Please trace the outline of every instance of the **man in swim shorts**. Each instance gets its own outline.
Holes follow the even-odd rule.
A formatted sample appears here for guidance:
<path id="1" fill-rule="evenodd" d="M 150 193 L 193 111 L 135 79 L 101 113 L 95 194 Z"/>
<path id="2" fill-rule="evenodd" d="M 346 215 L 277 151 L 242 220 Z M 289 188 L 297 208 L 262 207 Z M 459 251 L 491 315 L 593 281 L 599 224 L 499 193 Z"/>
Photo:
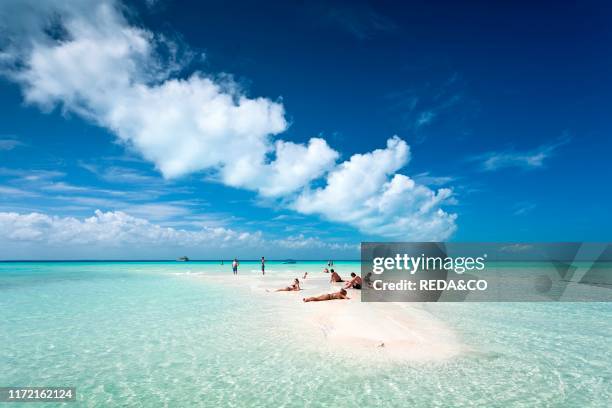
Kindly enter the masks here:
<path id="1" fill-rule="evenodd" d="M 335 269 L 331 269 L 331 272 L 330 283 L 339 282 L 343 282 L 342 278 L 339 276 L 340 275 L 333 270 Z"/>
<path id="2" fill-rule="evenodd" d="M 345 288 L 361 289 L 362 287 L 362 279 L 359 275 L 358 277 L 353 271 L 350 275 L 351 275 L 351 280 L 350 280 L 346 283 Z"/>

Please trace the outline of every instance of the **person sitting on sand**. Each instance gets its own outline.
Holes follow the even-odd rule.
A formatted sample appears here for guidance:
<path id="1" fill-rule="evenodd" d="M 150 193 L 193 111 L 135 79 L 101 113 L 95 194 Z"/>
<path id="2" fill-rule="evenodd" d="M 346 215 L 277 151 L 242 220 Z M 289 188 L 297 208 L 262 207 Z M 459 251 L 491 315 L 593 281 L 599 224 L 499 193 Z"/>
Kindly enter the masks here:
<path id="1" fill-rule="evenodd" d="M 330 283 L 337 282 L 344 282 L 340 276 L 333 270 L 335 269 L 331 269 L 331 272 Z"/>
<path id="2" fill-rule="evenodd" d="M 351 279 L 346 283 L 345 288 L 361 289 L 362 287 L 362 279 L 359 275 L 358 277 L 353 271 L 350 275 L 351 275 Z"/>
<path id="3" fill-rule="evenodd" d="M 294 280 L 294 283 L 290 286 L 284 288 L 276 289 L 275 292 L 286 291 L 299 291 L 301 290 L 299 281 L 296 277 Z"/>
<path id="4" fill-rule="evenodd" d="M 345 289 L 341 289 L 341 290 L 337 292 L 320 295 L 320 296 L 304 298 L 303 299 L 304 302 L 323 301 L 327 301 L 337 299 L 350 299 L 347 295 L 347 293 Z"/>
<path id="5" fill-rule="evenodd" d="M 323 272 L 325 273 L 329 273 L 329 269 L 328 268 L 324 268 Z"/>

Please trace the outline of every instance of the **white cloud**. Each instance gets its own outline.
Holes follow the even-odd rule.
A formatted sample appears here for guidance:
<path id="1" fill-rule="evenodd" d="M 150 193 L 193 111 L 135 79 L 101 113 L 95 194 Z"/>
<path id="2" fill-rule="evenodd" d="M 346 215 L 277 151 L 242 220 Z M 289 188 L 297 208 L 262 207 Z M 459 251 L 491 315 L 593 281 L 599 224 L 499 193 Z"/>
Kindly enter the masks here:
<path id="1" fill-rule="evenodd" d="M 527 153 L 513 152 L 509 151 L 507 152 L 491 152 L 481 156 L 483 159 L 482 166 L 484 170 L 491 171 L 509 167 L 514 167 L 535 168 L 542 167 L 544 161 L 548 156 L 547 152 L 539 151 Z"/>
<path id="2" fill-rule="evenodd" d="M 68 193 L 83 192 L 90 192 L 91 190 L 90 188 L 79 186 L 77 186 L 60 181 L 58 182 L 53 182 L 44 184 L 41 188 L 44 190 L 56 192 L 64 192 Z"/>
<path id="3" fill-rule="evenodd" d="M 275 244 L 283 248 L 298 249 L 310 248 L 319 249 L 329 249 L 337 251 L 351 251 L 356 252 L 360 250 L 360 244 L 336 243 L 331 243 L 323 241 L 316 237 L 307 237 L 302 234 L 293 236 L 289 236 L 286 238 L 274 241 Z"/>
<path id="4" fill-rule="evenodd" d="M 37 194 L 33 192 L 7 186 L 4 186 L 0 185 L 0 195 L 7 197 L 12 197 L 19 196 L 17 197 L 32 196 L 37 196 Z"/>
<path id="5" fill-rule="evenodd" d="M 224 228 L 205 228 L 195 231 L 161 227 L 144 219 L 134 217 L 123 212 L 104 212 L 97 210 L 94 216 L 80 220 L 72 217 L 60 217 L 37 213 L 24 214 L 0 212 L 0 239 L 15 241 L 41 241 L 48 244 L 58 245 L 89 244 L 100 244 L 106 246 L 119 246 L 127 244 L 138 246 L 157 245 L 187 246 L 191 247 L 212 242 L 222 246 L 231 243 L 239 243 L 243 245 L 259 245 L 261 240 L 261 233 L 240 232 Z"/>
<path id="6" fill-rule="evenodd" d="M 90 172 L 105 181 L 112 183 L 137 184 L 139 185 L 156 184 L 162 184 L 164 180 L 157 175 L 153 176 L 128 167 L 120 166 L 114 166 L 104 167 L 89 163 L 79 162 L 79 166 Z"/>
<path id="7" fill-rule="evenodd" d="M 13 138 L 3 138 L 5 139 L 0 139 L 0 151 L 8 151 L 12 150 L 17 147 L 22 146 L 23 146 L 23 143 Z"/>
<path id="8" fill-rule="evenodd" d="M 161 226 L 145 219 L 136 217 L 119 211 L 113 212 L 104 212 L 97 210 L 93 216 L 82 219 L 71 217 L 61 217 L 38 213 L 23 214 L 12 212 L 0 212 L 0 243 L 35 243 L 49 247 L 77 247 L 85 245 L 94 245 L 98 248 L 128 247 L 129 249 L 140 248 L 172 247 L 193 248 L 204 247 L 208 249 L 221 248 L 234 248 L 244 251 L 248 248 L 256 248 L 273 252 L 276 248 L 284 248 L 293 250 L 316 249 L 324 249 L 357 253 L 358 245 L 323 241 L 315 237 L 296 236 L 283 239 L 265 239 L 260 231 L 253 232 L 239 231 L 221 226 L 211 227 L 204 226 L 196 230 L 190 230 Z M 104 257 L 106 251 L 100 251 L 97 257 Z"/>
<path id="9" fill-rule="evenodd" d="M 412 178 L 416 181 L 415 182 L 426 185 L 431 186 L 440 186 L 447 185 L 457 179 L 455 177 L 447 176 L 436 176 L 432 175 L 428 172 L 424 172 L 416 175 Z"/>
<path id="10" fill-rule="evenodd" d="M 149 219 L 158 220 L 162 220 L 173 219 L 177 217 L 183 217 L 192 213 L 191 209 L 188 208 L 179 202 L 175 203 L 157 202 L 158 203 L 135 204 L 126 206 L 125 211 L 132 215 L 146 217 Z"/>
<path id="11" fill-rule="evenodd" d="M 516 204 L 515 203 L 513 215 L 522 216 L 530 213 L 536 208 L 536 204 L 535 203 L 527 202 L 520 202 Z"/>
<path id="12" fill-rule="evenodd" d="M 59 104 L 66 112 L 74 112 L 114 132 L 120 140 L 154 163 L 165 177 L 172 178 L 203 170 L 212 170 L 218 173 L 221 181 L 232 186 L 245 187 L 269 196 L 294 191 L 321 174 L 334 163 L 337 154 L 321 139 L 312 139 L 307 147 L 289 142 L 277 141 L 275 145 L 269 136 L 285 131 L 287 127 L 282 104 L 265 98 L 250 98 L 228 77 L 212 78 L 197 72 L 185 79 L 170 77 L 178 68 L 162 57 L 162 49 L 169 41 L 146 30 L 129 25 L 114 3 L 107 1 L 91 4 L 91 12 L 86 15 L 67 11 L 59 4 L 55 12 L 62 13 L 62 25 L 68 39 L 58 40 L 43 35 L 44 25 L 32 27 L 32 38 L 39 39 L 11 49 L 11 60 L 23 65 L 22 69 L 8 72 L 10 77 L 23 85 L 25 101 L 48 110 Z M 266 164 L 268 153 L 276 153 L 277 160 Z"/>
<path id="13" fill-rule="evenodd" d="M 0 176 L 10 176 L 17 177 L 20 182 L 31 182 L 49 180 L 61 177 L 65 175 L 65 173 L 57 171 L 41 170 L 29 170 L 0 167 Z"/>
<path id="14" fill-rule="evenodd" d="M 436 115 L 436 113 L 432 111 L 425 111 L 420 113 L 416 121 L 415 126 L 418 128 L 429 124 L 432 122 Z"/>
<path id="15" fill-rule="evenodd" d="M 540 168 L 544 166 L 544 161 L 550 157 L 560 147 L 570 142 L 569 136 L 565 135 L 553 143 L 545 144 L 529 151 L 523 152 L 514 151 L 514 150 L 488 152 L 471 158 L 472 161 L 480 161 L 483 170 L 488 171 L 493 171 L 505 168 L 516 167 L 531 169 Z"/>
<path id="16" fill-rule="evenodd" d="M 252 172 L 254 166 L 248 162 L 248 158 L 237 159 L 235 165 L 224 169 L 224 179 L 227 184 L 237 187 L 249 188 L 256 185 L 263 196 L 274 197 L 288 194 L 305 186 L 312 180 L 319 178 L 334 165 L 339 154 L 328 146 L 325 140 L 318 138 L 312 138 L 307 146 L 279 140 L 275 144 L 276 159 L 268 164 L 260 164 L 255 172 Z"/>
<path id="17" fill-rule="evenodd" d="M 1 45 L 0 67 L 2 74 L 22 85 L 25 101 L 48 111 L 59 105 L 65 112 L 74 113 L 112 131 L 120 141 L 153 163 L 167 179 L 203 171 L 211 178 L 227 185 L 256 191 L 263 197 L 279 199 L 286 205 L 300 212 L 321 215 L 327 219 L 355 226 L 365 233 L 405 239 L 446 239 L 455 229 L 455 217 L 438 208 L 451 193 L 445 188 L 435 192 L 397 173 L 409 161 L 409 149 L 405 142 L 396 137 L 389 140 L 387 149 L 352 156 L 349 160 L 336 165 L 339 154 L 320 138 L 312 138 L 306 145 L 272 138 L 288 128 L 283 103 L 262 97 L 250 98 L 228 75 L 215 77 L 196 72 L 184 78 L 180 77 L 183 56 L 189 54 L 163 36 L 129 23 L 124 15 L 124 7 L 112 0 L 92 1 L 58 1 L 11 0 L 0 3 Z M 311 183 L 327 174 L 327 187 L 310 191 Z M 67 185 L 55 185 L 65 189 Z"/>
<path id="18" fill-rule="evenodd" d="M 347 223 L 356 227 L 364 233 L 380 235 L 399 239 L 420 240 L 444 240 L 455 231 L 455 215 L 446 213 L 438 206 L 451 195 L 450 189 L 441 189 L 435 192 L 424 186 L 418 185 L 407 176 L 394 173 L 408 162 L 410 155 L 409 146 L 396 136 L 387 141 L 387 148 L 378 150 L 365 154 L 356 154 L 328 174 L 326 186 L 312 191 L 305 191 L 299 196 L 294 205 L 298 211 L 309 214 L 321 214 L 329 220 Z"/>

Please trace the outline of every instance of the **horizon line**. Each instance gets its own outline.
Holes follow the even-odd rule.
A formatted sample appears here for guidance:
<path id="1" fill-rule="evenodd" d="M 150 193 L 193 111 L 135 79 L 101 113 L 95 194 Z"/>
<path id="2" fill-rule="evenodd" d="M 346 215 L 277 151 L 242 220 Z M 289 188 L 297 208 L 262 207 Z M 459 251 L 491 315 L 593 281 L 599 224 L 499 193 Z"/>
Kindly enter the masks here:
<path id="1" fill-rule="evenodd" d="M 179 262 L 183 263 L 188 262 L 208 262 L 233 261 L 233 259 L 191 259 L 187 261 L 180 261 L 176 259 L 37 259 L 18 259 L 0 260 L 0 263 L 34 262 Z M 314 262 L 318 261 L 327 262 L 330 260 L 324 259 L 293 259 L 290 258 L 286 259 L 266 259 L 265 262 L 285 262 L 289 261 L 304 262 Z M 334 259 L 333 262 L 362 261 L 359 259 Z M 237 259 L 241 262 L 260 262 L 262 259 L 242 259 L 244 260 Z"/>

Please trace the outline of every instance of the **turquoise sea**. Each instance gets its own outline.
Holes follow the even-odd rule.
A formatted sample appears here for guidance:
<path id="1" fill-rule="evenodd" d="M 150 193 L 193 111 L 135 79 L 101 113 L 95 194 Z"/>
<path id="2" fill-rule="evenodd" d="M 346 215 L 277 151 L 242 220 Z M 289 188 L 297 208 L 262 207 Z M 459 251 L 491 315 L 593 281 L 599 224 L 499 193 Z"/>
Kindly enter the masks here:
<path id="1" fill-rule="evenodd" d="M 473 351 L 448 361 L 424 363 L 363 361 L 337 358 L 325 348 L 305 347 L 294 325 L 278 320 L 277 304 L 264 297 L 254 297 L 247 286 L 227 285 L 214 276 L 231 276 L 229 261 L 223 267 L 217 262 L 0 262 L 0 386 L 76 386 L 78 403 L 65 406 L 203 406 L 268 407 L 272 406 L 385 407 L 477 406 L 492 407 L 607 407 L 612 399 L 612 303 L 455 303 L 427 304 L 424 308 L 451 326 Z M 268 276 L 296 276 L 304 272 L 319 273 L 325 262 L 299 262 L 295 264 L 268 262 Z M 242 262 L 239 276 L 259 273 L 259 263 Z M 359 269 L 358 262 L 337 262 L 335 266 L 342 274 Z M 54 406 L 58 404 L 39 403 L 35 407 Z"/>

